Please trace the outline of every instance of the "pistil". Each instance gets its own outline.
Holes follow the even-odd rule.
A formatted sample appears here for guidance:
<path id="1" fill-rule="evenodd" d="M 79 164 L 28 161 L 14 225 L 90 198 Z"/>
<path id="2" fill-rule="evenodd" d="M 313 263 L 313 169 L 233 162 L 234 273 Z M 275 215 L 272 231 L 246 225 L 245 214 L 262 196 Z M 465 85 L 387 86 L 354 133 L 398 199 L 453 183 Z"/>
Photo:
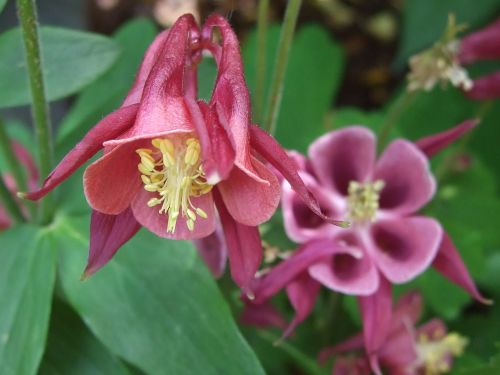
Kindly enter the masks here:
<path id="1" fill-rule="evenodd" d="M 349 212 L 347 217 L 357 223 L 363 223 L 368 221 L 374 221 L 379 205 L 380 193 L 385 184 L 382 180 L 378 180 L 374 182 L 361 183 L 356 181 L 351 181 L 348 187 L 348 197 L 347 199 Z"/>

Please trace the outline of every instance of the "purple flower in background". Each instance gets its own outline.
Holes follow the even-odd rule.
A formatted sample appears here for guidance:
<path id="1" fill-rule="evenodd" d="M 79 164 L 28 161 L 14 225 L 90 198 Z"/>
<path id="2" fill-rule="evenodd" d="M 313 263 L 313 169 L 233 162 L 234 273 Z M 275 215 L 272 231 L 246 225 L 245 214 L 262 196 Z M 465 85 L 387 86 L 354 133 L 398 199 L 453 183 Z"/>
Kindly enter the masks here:
<path id="1" fill-rule="evenodd" d="M 444 322 L 438 319 L 434 319 L 416 328 L 416 324 L 420 318 L 422 310 L 422 296 L 416 292 L 409 292 L 401 297 L 394 309 L 388 335 L 376 354 L 382 367 L 387 374 L 394 374 L 417 375 L 422 374 L 438 375 L 450 371 L 453 363 L 453 357 L 460 356 L 467 344 L 467 339 L 454 332 L 448 333 Z M 369 361 L 363 356 L 340 357 L 336 360 L 333 372 L 334 375 L 352 374 L 370 375 Z M 360 333 L 331 348 L 324 349 L 319 356 L 320 362 L 324 362 L 333 355 L 363 349 L 363 334 Z"/>
<path id="2" fill-rule="evenodd" d="M 335 291 L 358 296 L 364 325 L 365 345 L 369 355 L 376 352 L 387 336 L 391 322 L 391 284 L 407 283 L 432 265 L 446 277 L 463 288 L 479 301 L 486 302 L 476 288 L 458 252 L 440 224 L 435 219 L 416 214 L 435 194 L 436 183 L 429 169 L 428 157 L 433 155 L 475 125 L 475 121 L 469 120 L 450 130 L 422 139 L 415 143 L 399 139 L 391 143 L 377 160 L 375 135 L 368 129 L 360 126 L 353 126 L 328 133 L 311 144 L 307 158 L 293 153 L 301 169 L 301 176 L 320 203 L 323 213 L 350 220 L 352 224 L 348 230 L 327 225 L 310 214 L 304 205 L 286 182 L 282 183 L 282 205 L 286 232 L 291 239 L 301 244 L 294 254 L 256 282 L 254 304 L 264 303 L 284 287 L 296 312 L 296 316 L 283 335 L 288 336 L 297 324 L 304 320 L 312 309 L 321 285 Z M 376 357 L 371 365 L 376 369 Z"/>

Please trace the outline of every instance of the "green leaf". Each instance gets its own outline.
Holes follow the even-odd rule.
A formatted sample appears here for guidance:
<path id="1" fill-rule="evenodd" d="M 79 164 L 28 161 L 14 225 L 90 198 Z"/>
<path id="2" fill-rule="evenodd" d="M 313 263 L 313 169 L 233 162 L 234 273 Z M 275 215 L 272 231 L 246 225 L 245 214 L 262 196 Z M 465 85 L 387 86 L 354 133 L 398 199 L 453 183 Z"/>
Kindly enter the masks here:
<path id="1" fill-rule="evenodd" d="M 48 100 L 57 100 L 79 91 L 98 77 L 109 68 L 118 57 L 120 50 L 116 43 L 101 35 L 67 29 L 52 27 L 41 27 L 40 31 L 46 88 Z M 30 104 L 31 98 L 27 76 L 23 45 L 19 27 L 8 31 L 0 36 L 0 88 L 0 108 Z"/>
<path id="2" fill-rule="evenodd" d="M 284 147 L 305 151 L 310 142 L 326 131 L 324 120 L 340 84 L 343 65 L 343 54 L 341 49 L 338 45 L 323 28 L 317 25 L 307 25 L 298 30 L 292 46 L 286 76 L 281 109 L 279 117 L 276 137 Z M 255 65 L 256 33 L 253 32 L 243 47 L 243 52 L 247 82 L 252 92 L 255 85 Z M 272 72 L 272 67 L 280 30 L 278 26 L 273 26 L 268 31 L 268 40 L 266 46 L 267 65 L 266 80 L 269 90 L 269 82 Z"/>
<path id="3" fill-rule="evenodd" d="M 67 141 L 71 138 L 75 142 L 106 114 L 118 108 L 132 84 L 145 51 L 156 35 L 156 27 L 150 20 L 138 19 L 129 22 L 119 29 L 113 37 L 114 41 L 123 51 L 117 63 L 98 80 L 84 89 L 71 109 L 64 119 L 57 135 L 57 140 L 59 144 Z"/>
<path id="4" fill-rule="evenodd" d="M 116 358 L 96 339 L 79 318 L 77 314 L 61 301 L 56 299 L 54 303 L 49 332 L 47 347 L 38 375 L 56 375 L 60 374 L 83 375 L 125 375 L 129 373 L 125 366 Z"/>
<path id="5" fill-rule="evenodd" d="M 6 3 L 7 0 L 0 0 L 0 13 L 2 12 L 4 7 L 5 7 Z"/>
<path id="6" fill-rule="evenodd" d="M 464 23 L 468 25 L 470 29 L 474 29 L 493 19 L 500 9 L 500 0 L 482 0 L 479 6 L 476 2 L 468 0 L 407 0 L 403 14 L 402 30 L 399 49 L 395 64 L 398 69 L 402 69 L 410 56 L 432 45 L 442 34 L 447 24 L 448 14 L 454 13 L 459 24 Z"/>
<path id="7" fill-rule="evenodd" d="M 146 373 L 155 374 L 191 374 L 195 373 L 212 374 L 264 374 L 257 359 L 239 332 L 224 301 L 207 269 L 203 266 L 191 244 L 187 242 L 165 240 L 143 231 L 122 248 L 114 259 L 102 270 L 85 282 L 80 282 L 79 278 L 85 264 L 88 242 L 86 236 L 88 225 L 87 220 L 75 219 L 60 219 L 57 225 L 61 286 L 68 300 L 92 331 L 112 352 Z"/>
<path id="8" fill-rule="evenodd" d="M 52 296 L 55 277 L 55 255 L 52 249 L 51 237 L 45 231 L 29 226 L 18 226 L 0 234 L 0 298 L 2 305 L 0 312 L 0 374 L 11 375 L 35 374 L 43 354 L 48 327 Z"/>

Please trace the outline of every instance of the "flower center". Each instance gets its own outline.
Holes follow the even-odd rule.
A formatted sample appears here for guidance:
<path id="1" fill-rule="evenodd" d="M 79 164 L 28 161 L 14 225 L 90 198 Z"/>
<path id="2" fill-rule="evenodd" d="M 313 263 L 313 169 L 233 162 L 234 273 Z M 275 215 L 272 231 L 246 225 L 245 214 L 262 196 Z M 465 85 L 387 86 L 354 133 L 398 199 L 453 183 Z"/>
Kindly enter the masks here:
<path id="1" fill-rule="evenodd" d="M 417 366 L 423 368 L 426 375 L 439 375 L 450 371 L 452 358 L 457 357 L 463 354 L 464 349 L 468 342 L 466 338 L 456 333 L 450 333 L 446 335 L 441 331 L 436 331 L 433 338 L 432 338 L 425 334 L 420 335 L 416 346 L 418 359 Z"/>
<path id="2" fill-rule="evenodd" d="M 168 215 L 167 232 L 174 233 L 179 213 L 186 219 L 186 224 L 189 230 L 193 231 L 197 217 L 207 218 L 207 214 L 200 208 L 195 207 L 191 200 L 192 197 L 198 197 L 211 191 L 212 186 L 207 183 L 200 159 L 200 142 L 195 138 L 180 137 L 173 140 L 157 138 L 152 140 L 153 149 L 143 148 L 135 150 L 140 157 L 138 168 L 146 191 L 157 193 L 157 197 L 151 198 L 147 203 L 148 207 L 160 206 L 159 213 Z"/>
<path id="3" fill-rule="evenodd" d="M 359 223 L 363 223 L 367 221 L 374 221 L 379 205 L 380 192 L 386 184 L 381 180 L 376 180 L 378 181 L 364 183 L 360 183 L 356 181 L 350 181 L 348 188 L 348 197 L 347 199 L 349 212 L 348 213 L 348 217 L 355 222 Z"/>

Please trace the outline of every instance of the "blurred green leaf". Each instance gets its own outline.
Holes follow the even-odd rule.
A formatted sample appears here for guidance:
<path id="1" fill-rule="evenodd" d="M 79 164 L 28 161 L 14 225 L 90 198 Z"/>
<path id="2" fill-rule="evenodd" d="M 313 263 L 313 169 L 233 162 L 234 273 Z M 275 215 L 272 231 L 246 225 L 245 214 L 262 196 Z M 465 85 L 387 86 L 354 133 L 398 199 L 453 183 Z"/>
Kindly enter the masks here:
<path id="1" fill-rule="evenodd" d="M 119 29 L 113 37 L 114 41 L 123 51 L 118 61 L 98 80 L 84 89 L 69 112 L 63 120 L 57 135 L 57 143 L 61 143 L 70 140 L 74 143 L 105 115 L 118 108 L 132 84 L 145 51 L 156 35 L 156 28 L 152 21 L 145 19 L 137 19 L 129 22 Z"/>
<path id="2" fill-rule="evenodd" d="M 312 140 L 325 132 L 324 121 L 342 79 L 341 75 L 343 66 L 343 54 L 341 49 L 338 45 L 323 28 L 317 25 L 306 25 L 298 30 L 292 46 L 286 76 L 281 109 L 279 117 L 276 137 L 284 147 L 304 151 Z M 243 46 L 243 52 L 247 82 L 252 92 L 255 86 L 255 63 L 256 35 L 254 31 Z M 278 26 L 271 26 L 268 31 L 267 52 L 266 91 L 268 91 L 272 72 L 272 68 L 280 30 Z"/>
<path id="3" fill-rule="evenodd" d="M 35 374 L 44 351 L 46 337 L 49 323 L 49 319 L 55 275 L 55 255 L 53 251 L 51 238 L 46 231 L 30 226 L 19 226 L 8 230 L 0 234 L 0 298 L 2 305 L 0 312 L 0 374 L 13 375 Z"/>
<path id="4" fill-rule="evenodd" d="M 125 366 L 117 359 L 96 339 L 79 318 L 78 315 L 62 302 L 56 299 L 53 306 L 48 339 L 47 347 L 38 375 L 56 375 L 60 374 L 83 375 L 125 375 L 129 373 Z"/>
<path id="5" fill-rule="evenodd" d="M 42 56 L 44 64 L 44 73 L 48 100 L 56 100 L 67 96 L 80 90 L 98 77 L 109 68 L 118 57 L 120 50 L 116 43 L 101 35 L 67 29 L 52 27 L 40 27 L 40 34 L 42 45 Z M 9 107 L 29 104 L 31 99 L 26 70 L 24 52 L 19 27 L 3 33 L 0 37 L 0 92 L 0 107 Z"/>
<path id="6" fill-rule="evenodd" d="M 98 338 L 115 354 L 147 373 L 156 374 L 191 374 L 195 373 L 212 374 L 262 374 L 263 370 L 254 354 L 239 332 L 224 301 L 207 269 L 203 266 L 191 244 L 187 242 L 165 240 L 143 231 L 121 249 L 113 261 L 83 284 L 78 280 L 84 267 L 88 244 L 87 236 L 88 220 L 60 218 L 57 225 L 62 290 L 71 304 Z"/>
<path id="7" fill-rule="evenodd" d="M 6 3 L 7 0 L 0 0 L 0 13 L 2 12 L 4 7 L 5 7 Z"/>
<path id="8" fill-rule="evenodd" d="M 442 34 L 447 24 L 448 14 L 454 13 L 459 24 L 464 23 L 468 25 L 470 29 L 474 29 L 493 19 L 500 9 L 500 0 L 483 0 L 479 3 L 469 0 L 407 0 L 404 6 L 402 28 L 399 50 L 397 55 L 395 64 L 397 69 L 403 69 L 409 57 L 414 54 L 432 45 Z"/>

